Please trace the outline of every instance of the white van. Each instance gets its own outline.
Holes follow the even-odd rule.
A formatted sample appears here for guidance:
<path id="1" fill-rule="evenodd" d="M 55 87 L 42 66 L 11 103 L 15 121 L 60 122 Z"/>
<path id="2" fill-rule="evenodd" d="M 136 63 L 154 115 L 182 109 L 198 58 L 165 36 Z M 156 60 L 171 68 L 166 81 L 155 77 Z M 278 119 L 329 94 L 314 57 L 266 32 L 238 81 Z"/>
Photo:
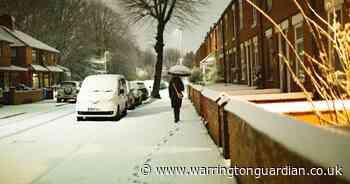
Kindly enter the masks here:
<path id="1" fill-rule="evenodd" d="M 77 98 L 76 109 L 77 121 L 80 121 L 90 117 L 109 117 L 115 120 L 119 120 L 122 115 L 126 115 L 127 111 L 128 104 L 128 94 L 126 82 L 124 76 L 120 75 L 93 75 L 87 77 L 83 82 L 79 93 Z"/>

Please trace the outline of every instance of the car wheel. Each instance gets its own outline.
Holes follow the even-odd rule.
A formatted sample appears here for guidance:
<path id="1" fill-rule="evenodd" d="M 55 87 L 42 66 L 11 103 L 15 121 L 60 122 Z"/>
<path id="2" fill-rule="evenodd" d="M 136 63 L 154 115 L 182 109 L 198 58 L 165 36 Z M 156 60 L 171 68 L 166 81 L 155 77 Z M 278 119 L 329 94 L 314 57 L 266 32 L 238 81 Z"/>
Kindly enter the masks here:
<path id="1" fill-rule="evenodd" d="M 121 117 L 120 113 L 120 109 L 118 105 L 118 107 L 117 112 L 115 116 L 113 118 L 114 121 L 119 121 Z"/>
<path id="2" fill-rule="evenodd" d="M 57 103 L 60 103 L 62 100 L 58 98 L 57 99 Z"/>
<path id="3" fill-rule="evenodd" d="M 123 116 L 126 116 L 127 114 L 128 104 L 125 104 L 125 107 L 123 112 Z"/>

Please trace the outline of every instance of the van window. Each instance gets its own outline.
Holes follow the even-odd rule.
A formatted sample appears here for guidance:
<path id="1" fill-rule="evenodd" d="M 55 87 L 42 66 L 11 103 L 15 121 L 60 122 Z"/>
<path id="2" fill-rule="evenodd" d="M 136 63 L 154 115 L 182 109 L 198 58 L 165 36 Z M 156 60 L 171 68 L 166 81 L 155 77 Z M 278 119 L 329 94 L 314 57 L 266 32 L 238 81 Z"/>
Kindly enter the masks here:
<path id="1" fill-rule="evenodd" d="M 106 78 L 101 78 L 95 77 L 97 78 L 90 78 L 85 80 L 82 85 L 82 89 L 83 91 L 92 92 L 112 92 L 116 90 L 118 86 L 118 82 L 114 79 Z"/>

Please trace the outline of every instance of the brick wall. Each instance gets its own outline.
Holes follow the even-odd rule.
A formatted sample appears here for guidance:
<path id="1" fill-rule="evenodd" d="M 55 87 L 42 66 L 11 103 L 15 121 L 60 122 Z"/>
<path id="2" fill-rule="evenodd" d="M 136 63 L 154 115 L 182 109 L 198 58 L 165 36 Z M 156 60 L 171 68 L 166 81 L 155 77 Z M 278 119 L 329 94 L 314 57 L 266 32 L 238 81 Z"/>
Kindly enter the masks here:
<path id="1" fill-rule="evenodd" d="M 43 99 L 43 91 L 41 90 L 20 91 L 17 91 L 13 88 L 11 88 L 9 96 L 10 100 L 10 104 L 15 105 L 23 104 L 27 103 L 31 103 L 35 102 L 40 101 Z"/>
<path id="2" fill-rule="evenodd" d="M 201 108 L 200 110 L 201 106 L 200 99 L 201 94 L 198 90 L 194 89 L 193 90 L 193 101 L 195 108 L 197 112 L 197 113 L 201 115 L 201 110 L 200 112 Z"/>
<path id="3" fill-rule="evenodd" d="M 282 145 L 273 140 L 267 136 L 257 131 L 243 120 L 231 113 L 228 113 L 227 118 L 229 126 L 229 133 L 231 166 L 246 167 L 265 167 L 269 168 L 274 167 L 281 167 L 288 165 L 295 167 L 310 168 L 319 166 L 309 161 L 289 150 Z M 349 183 L 339 178 L 323 176 L 318 177 L 316 176 L 264 176 L 258 179 L 253 176 L 238 176 L 239 183 L 244 184 L 266 183 L 269 184 L 294 184 L 301 183 L 324 184 L 337 183 L 341 184 Z"/>
<path id="4" fill-rule="evenodd" d="M 0 57 L 1 63 L 0 61 L 0 66 L 7 66 L 11 65 L 11 56 L 9 44 L 6 42 L 4 42 L 0 41 L 0 48 L 2 52 L 1 51 L 2 55 Z"/>
<path id="5" fill-rule="evenodd" d="M 221 136 L 220 127 L 219 111 L 219 107 L 217 103 L 212 100 L 208 100 L 207 117 L 208 125 L 207 125 L 209 133 L 213 139 L 216 144 L 216 145 L 221 146 Z"/>
<path id="6" fill-rule="evenodd" d="M 308 169 L 320 166 L 301 155 L 289 149 L 275 140 L 254 128 L 248 123 L 233 113 L 224 110 L 225 103 L 221 104 L 221 101 L 217 103 L 201 94 L 203 92 L 191 87 L 189 88 L 190 98 L 194 104 L 197 110 L 200 110 L 199 114 L 208 122 L 207 127 L 210 135 L 215 143 L 223 148 L 223 155 L 225 159 L 231 159 L 231 166 L 261 168 L 259 167 L 272 168 L 289 166 L 297 168 L 304 168 Z M 254 184 L 258 183 L 275 184 L 292 184 L 301 183 L 324 184 L 334 183 L 343 184 L 349 184 L 349 182 L 339 177 L 327 176 L 263 176 L 257 179 L 255 176 L 237 176 L 238 180 L 240 184 Z M 276 100 L 270 100 L 269 103 L 276 103 L 281 101 L 275 95 Z M 291 98 L 291 100 L 283 98 L 283 101 L 298 101 L 301 99 Z M 300 117 L 295 117 L 301 120 L 305 120 L 304 116 Z M 263 100 L 257 102 L 262 103 L 268 102 Z M 255 101 L 253 99 L 247 101 Z"/>

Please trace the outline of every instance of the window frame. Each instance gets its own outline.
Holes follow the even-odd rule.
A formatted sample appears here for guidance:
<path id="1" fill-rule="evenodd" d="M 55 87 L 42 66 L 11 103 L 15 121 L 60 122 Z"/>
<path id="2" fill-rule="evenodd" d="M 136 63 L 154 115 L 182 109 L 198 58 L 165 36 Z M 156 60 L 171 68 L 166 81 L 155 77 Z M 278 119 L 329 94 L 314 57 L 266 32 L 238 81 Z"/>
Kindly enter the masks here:
<path id="1" fill-rule="evenodd" d="M 37 51 L 34 49 L 32 49 L 32 57 L 31 55 L 32 59 L 32 63 L 37 64 Z"/>
<path id="2" fill-rule="evenodd" d="M 234 41 L 236 36 L 236 16 L 235 12 L 236 14 L 236 8 L 234 3 L 232 6 L 232 26 L 233 24 L 232 28 L 233 36 L 232 41 Z"/>
<path id="3" fill-rule="evenodd" d="M 273 36 L 273 30 L 274 29 L 270 28 L 269 29 L 265 31 L 265 39 L 268 50 L 267 48 L 267 64 L 266 62 L 267 67 L 266 69 L 272 71 L 267 71 L 266 74 L 267 81 L 271 82 L 272 80 L 273 82 L 273 67 L 272 63 L 274 58 L 274 52 L 273 43 L 274 45 Z"/>
<path id="4" fill-rule="evenodd" d="M 11 63 L 16 63 L 17 57 L 17 48 L 11 48 Z"/>
<path id="5" fill-rule="evenodd" d="M 267 12 L 271 12 L 272 10 L 273 4 L 273 0 L 266 0 L 266 10 Z"/>
<path id="6" fill-rule="evenodd" d="M 257 68 L 259 65 L 259 53 L 258 42 L 258 38 L 256 35 L 253 39 L 253 54 L 254 62 L 253 60 L 254 64 L 253 62 L 254 68 L 253 67 L 252 71 L 254 77 L 253 81 L 254 85 L 257 78 Z"/>
<path id="7" fill-rule="evenodd" d="M 256 27 L 257 23 L 257 17 L 258 19 L 257 15 L 257 11 L 255 7 L 251 6 L 252 8 L 252 15 L 253 21 L 251 26 L 252 28 Z M 253 2 L 256 6 L 257 4 L 257 0 L 253 0 Z"/>
<path id="8" fill-rule="evenodd" d="M 240 19 L 239 24 L 240 30 L 242 30 L 244 26 L 244 19 L 243 12 L 244 14 L 243 9 L 243 0 L 239 0 L 239 17 Z"/>
<path id="9" fill-rule="evenodd" d="M 246 67 L 245 52 L 245 48 L 244 43 L 241 43 L 240 46 L 240 53 L 241 69 L 241 76 L 242 74 L 241 79 L 242 81 L 246 81 L 247 80 Z"/>
<path id="10" fill-rule="evenodd" d="M 297 52 L 297 53 L 302 60 L 303 62 L 304 60 L 304 56 L 303 56 L 305 48 L 305 42 L 304 23 L 302 22 L 300 22 L 294 25 L 294 38 L 295 38 L 294 42 L 294 46 Z M 303 80 L 305 79 L 304 73 L 301 67 L 299 62 L 297 61 L 295 61 L 295 70 L 297 75 L 299 79 Z M 300 38 L 298 38 L 298 36 L 297 29 L 301 29 L 303 32 L 302 37 Z M 299 47 L 301 43 L 302 45 L 302 51 L 299 51 Z"/>
<path id="11" fill-rule="evenodd" d="M 340 24 L 343 25 L 344 21 L 344 13 L 343 8 L 344 2 L 342 2 L 335 4 L 336 5 L 330 7 L 326 10 L 327 16 L 327 20 L 330 25 L 335 26 L 337 22 L 337 17 L 334 15 L 337 15 L 337 11 L 340 11 Z M 329 62 L 330 66 L 334 67 L 335 70 L 340 71 L 341 71 L 342 66 L 341 65 L 337 59 L 338 54 L 333 47 L 331 41 L 328 41 L 328 52 L 330 57 L 329 58 Z M 329 34 L 335 38 L 335 33 L 329 28 L 328 30 Z"/>

